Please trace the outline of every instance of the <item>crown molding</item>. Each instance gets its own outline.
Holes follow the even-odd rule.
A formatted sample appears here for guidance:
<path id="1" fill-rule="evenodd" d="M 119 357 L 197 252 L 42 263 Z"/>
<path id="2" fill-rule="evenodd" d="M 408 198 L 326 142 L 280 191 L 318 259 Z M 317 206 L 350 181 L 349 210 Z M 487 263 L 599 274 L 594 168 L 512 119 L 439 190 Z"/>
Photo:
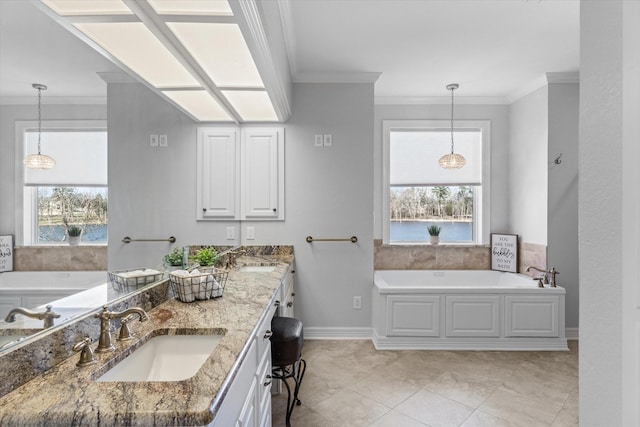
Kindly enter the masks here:
<path id="1" fill-rule="evenodd" d="M 451 98 L 446 96 L 420 97 L 392 97 L 376 96 L 374 99 L 375 105 L 447 105 L 451 103 Z M 508 104 L 507 97 L 495 96 L 496 97 L 488 96 L 484 97 L 480 96 L 476 97 L 471 97 L 457 96 L 455 101 L 456 105 L 501 105 Z"/>
<path id="2" fill-rule="evenodd" d="M 262 20 L 256 0 L 239 0 L 239 4 L 243 19 L 238 19 L 238 23 L 245 36 L 249 48 L 263 80 L 267 92 L 270 98 L 279 121 L 283 122 L 287 121 L 291 114 L 291 104 L 283 80 L 277 70 L 275 59 L 270 48 L 269 41 Z"/>
<path id="3" fill-rule="evenodd" d="M 375 83 L 382 73 L 378 72 L 355 72 L 353 73 L 297 73 L 293 78 L 295 83 Z"/>
<path id="4" fill-rule="evenodd" d="M 296 41 L 295 34 L 295 28 L 290 0 L 278 0 L 277 2 L 280 14 L 280 17 L 284 40 L 285 48 L 287 56 L 290 73 L 292 78 L 297 75 Z"/>
<path id="5" fill-rule="evenodd" d="M 579 83 L 579 72 L 547 72 L 546 75 L 548 83 Z"/>
<path id="6" fill-rule="evenodd" d="M 76 97 L 68 96 L 49 96 L 43 97 L 41 101 L 42 105 L 107 105 L 107 96 L 102 97 L 98 96 L 94 97 L 90 97 L 80 96 Z M 37 101 L 34 101 L 34 96 L 4 96 L 0 98 L 0 105 L 37 105 Z"/>

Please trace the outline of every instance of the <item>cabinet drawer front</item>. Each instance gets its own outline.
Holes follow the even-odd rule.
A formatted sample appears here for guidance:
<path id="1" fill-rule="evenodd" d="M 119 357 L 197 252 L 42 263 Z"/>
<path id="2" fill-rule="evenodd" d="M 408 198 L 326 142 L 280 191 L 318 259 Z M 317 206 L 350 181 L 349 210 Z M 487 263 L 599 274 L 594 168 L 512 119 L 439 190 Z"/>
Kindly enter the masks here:
<path id="1" fill-rule="evenodd" d="M 558 316 L 559 302 L 558 297 L 552 296 L 507 296 L 505 299 L 505 336 L 510 337 L 559 337 L 558 320 Z"/>
<path id="2" fill-rule="evenodd" d="M 419 296 L 389 295 L 387 299 L 387 335 L 392 336 L 415 336 L 436 337 L 440 335 L 439 316 L 440 318 L 440 296 Z"/>
<path id="3" fill-rule="evenodd" d="M 490 296 L 470 295 L 468 296 L 446 296 L 446 337 L 500 337 L 500 296 Z"/>

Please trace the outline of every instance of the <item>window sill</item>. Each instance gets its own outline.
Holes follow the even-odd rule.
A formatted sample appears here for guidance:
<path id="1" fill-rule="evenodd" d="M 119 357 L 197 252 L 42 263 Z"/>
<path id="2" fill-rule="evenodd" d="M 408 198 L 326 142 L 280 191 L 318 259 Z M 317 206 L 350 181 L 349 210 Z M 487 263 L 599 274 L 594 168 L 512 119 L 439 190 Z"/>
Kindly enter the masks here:
<path id="1" fill-rule="evenodd" d="M 401 247 L 405 248 L 408 247 L 420 248 L 431 247 L 436 248 L 440 247 L 455 248 L 490 248 L 490 244 L 463 243 L 445 242 L 441 242 L 437 245 L 433 245 L 428 242 L 401 242 L 383 243 L 381 242 L 376 245 L 382 247 Z"/>

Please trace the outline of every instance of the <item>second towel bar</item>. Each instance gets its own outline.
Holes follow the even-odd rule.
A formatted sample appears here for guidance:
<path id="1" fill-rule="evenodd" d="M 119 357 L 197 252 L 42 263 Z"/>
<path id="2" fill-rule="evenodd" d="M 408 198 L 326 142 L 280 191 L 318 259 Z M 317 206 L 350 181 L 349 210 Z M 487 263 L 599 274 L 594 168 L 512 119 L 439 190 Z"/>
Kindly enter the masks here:
<path id="1" fill-rule="evenodd" d="M 349 238 L 325 238 L 321 239 L 319 238 L 315 238 L 311 236 L 307 236 L 305 240 L 309 243 L 311 243 L 315 241 L 322 242 L 348 242 L 355 243 L 359 240 L 358 239 L 355 235 Z"/>

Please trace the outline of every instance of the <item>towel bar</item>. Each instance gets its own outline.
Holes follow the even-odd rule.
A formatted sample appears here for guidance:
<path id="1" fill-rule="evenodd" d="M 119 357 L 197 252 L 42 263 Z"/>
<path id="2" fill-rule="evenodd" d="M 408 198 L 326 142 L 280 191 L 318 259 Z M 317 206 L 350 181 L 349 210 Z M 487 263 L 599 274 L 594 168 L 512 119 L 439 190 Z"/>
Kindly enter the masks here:
<path id="1" fill-rule="evenodd" d="M 313 238 L 312 236 L 308 236 L 307 235 L 306 240 L 309 244 L 315 241 L 330 242 L 328 241 L 337 242 L 350 242 L 355 243 L 359 240 L 358 239 L 355 235 L 349 238 L 325 238 L 321 239 L 317 238 Z"/>
<path id="2" fill-rule="evenodd" d="M 123 243 L 138 242 L 163 242 L 167 241 L 173 244 L 176 240 L 175 236 L 171 236 L 167 239 L 133 239 L 129 236 L 125 236 L 122 240 Z"/>

